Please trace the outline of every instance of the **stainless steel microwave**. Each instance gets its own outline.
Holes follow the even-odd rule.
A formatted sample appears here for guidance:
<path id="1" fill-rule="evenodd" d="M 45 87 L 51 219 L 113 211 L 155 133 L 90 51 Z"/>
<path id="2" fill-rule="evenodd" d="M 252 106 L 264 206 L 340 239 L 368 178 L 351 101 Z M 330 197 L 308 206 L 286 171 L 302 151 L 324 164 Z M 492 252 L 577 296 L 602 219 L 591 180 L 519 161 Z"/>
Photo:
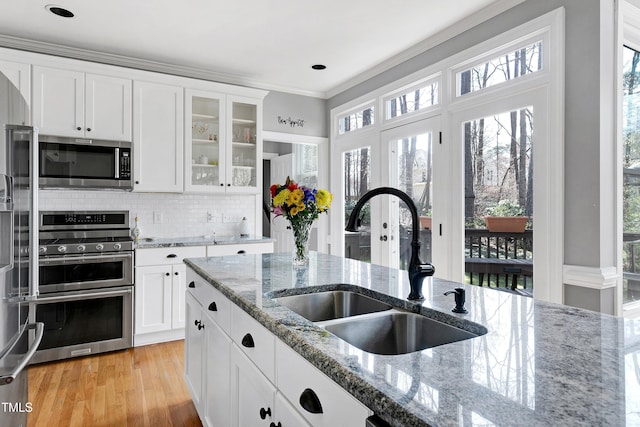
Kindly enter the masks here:
<path id="1" fill-rule="evenodd" d="M 74 188 L 97 189 L 116 189 L 129 190 L 133 189 L 132 178 L 132 147 L 130 142 L 74 138 L 40 135 L 39 142 L 39 182 L 41 188 Z"/>

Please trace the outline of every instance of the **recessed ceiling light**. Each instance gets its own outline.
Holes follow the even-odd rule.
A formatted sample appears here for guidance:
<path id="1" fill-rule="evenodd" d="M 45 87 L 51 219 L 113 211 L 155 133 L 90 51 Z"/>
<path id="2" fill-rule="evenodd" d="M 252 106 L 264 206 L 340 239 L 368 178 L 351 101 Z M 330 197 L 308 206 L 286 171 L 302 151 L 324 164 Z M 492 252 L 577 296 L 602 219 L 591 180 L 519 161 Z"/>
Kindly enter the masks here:
<path id="1" fill-rule="evenodd" d="M 319 64 L 315 64 L 314 66 L 313 64 L 311 68 L 315 70 L 323 70 L 327 68 L 325 65 Z"/>
<path id="2" fill-rule="evenodd" d="M 46 5 L 45 9 L 58 16 L 66 18 L 70 18 L 74 17 L 74 13 L 60 6 L 54 5 Z"/>

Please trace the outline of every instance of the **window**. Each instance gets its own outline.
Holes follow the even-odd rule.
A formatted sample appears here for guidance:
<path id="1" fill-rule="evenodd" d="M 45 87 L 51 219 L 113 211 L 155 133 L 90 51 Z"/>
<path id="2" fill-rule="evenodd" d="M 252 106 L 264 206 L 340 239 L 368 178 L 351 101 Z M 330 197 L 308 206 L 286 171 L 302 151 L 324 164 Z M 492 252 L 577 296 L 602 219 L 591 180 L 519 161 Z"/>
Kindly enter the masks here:
<path id="1" fill-rule="evenodd" d="M 543 69 L 542 56 L 542 40 L 535 43 L 521 47 L 465 70 L 461 71 L 456 74 L 457 88 L 456 96 L 461 96 L 466 94 L 480 91 L 489 87 L 519 78 L 525 75 L 537 72 Z"/>
<path id="2" fill-rule="evenodd" d="M 373 105 L 369 105 L 363 109 L 355 111 L 343 116 L 339 117 L 338 122 L 338 131 L 340 135 L 366 127 L 375 124 L 375 111 Z"/>
<path id="3" fill-rule="evenodd" d="M 387 120 L 398 117 L 439 104 L 439 87 L 438 82 L 432 82 L 423 83 L 410 89 L 402 91 L 401 93 L 393 95 L 391 98 L 385 100 L 385 117 Z"/>

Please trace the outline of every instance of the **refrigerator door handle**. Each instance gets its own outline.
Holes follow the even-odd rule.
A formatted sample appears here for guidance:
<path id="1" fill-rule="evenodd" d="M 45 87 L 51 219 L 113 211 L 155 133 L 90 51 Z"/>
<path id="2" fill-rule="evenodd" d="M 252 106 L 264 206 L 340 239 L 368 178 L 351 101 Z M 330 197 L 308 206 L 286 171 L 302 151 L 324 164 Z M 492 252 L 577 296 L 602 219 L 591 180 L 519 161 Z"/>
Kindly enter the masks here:
<path id="1" fill-rule="evenodd" d="M 30 330 L 35 329 L 35 338 L 31 347 L 20 362 L 10 374 L 0 376 L 0 386 L 12 383 L 24 368 L 25 368 L 32 358 L 37 350 L 43 337 L 44 331 L 44 323 L 41 322 L 31 323 L 24 328 L 22 334 Z"/>
<path id="2" fill-rule="evenodd" d="M 29 258 L 29 278 L 29 299 L 36 298 L 39 294 L 39 202 L 38 198 L 39 186 L 39 138 L 38 129 L 34 127 L 30 133 L 30 187 L 32 193 L 29 220 L 30 233 L 29 250 L 30 251 Z"/>

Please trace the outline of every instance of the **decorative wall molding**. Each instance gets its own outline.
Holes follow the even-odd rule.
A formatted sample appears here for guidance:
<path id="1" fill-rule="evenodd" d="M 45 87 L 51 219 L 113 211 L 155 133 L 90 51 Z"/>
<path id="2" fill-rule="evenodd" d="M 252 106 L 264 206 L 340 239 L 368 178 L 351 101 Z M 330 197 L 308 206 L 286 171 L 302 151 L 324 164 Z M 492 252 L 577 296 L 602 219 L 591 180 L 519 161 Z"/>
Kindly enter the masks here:
<path id="1" fill-rule="evenodd" d="M 616 286 L 619 279 L 621 279 L 621 274 L 618 273 L 615 267 L 604 267 L 600 268 L 596 267 L 589 267 L 569 265 L 563 265 L 563 283 L 575 286 L 601 290 L 611 288 Z"/>

